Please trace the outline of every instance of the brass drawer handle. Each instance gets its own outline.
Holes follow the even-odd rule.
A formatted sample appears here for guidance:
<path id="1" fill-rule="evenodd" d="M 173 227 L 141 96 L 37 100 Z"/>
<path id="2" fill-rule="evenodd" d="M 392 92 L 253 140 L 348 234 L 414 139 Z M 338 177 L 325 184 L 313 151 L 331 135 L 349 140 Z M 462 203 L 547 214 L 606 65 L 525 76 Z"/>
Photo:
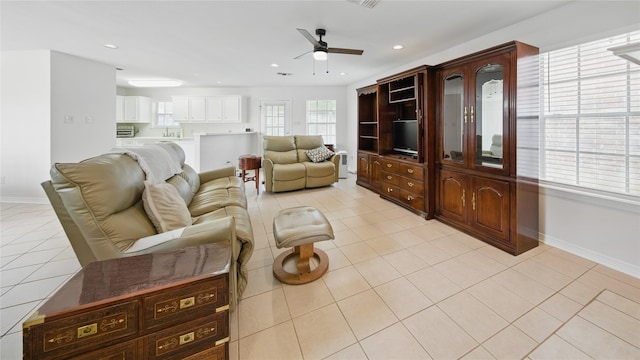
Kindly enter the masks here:
<path id="1" fill-rule="evenodd" d="M 393 165 L 388 163 L 385 165 L 389 168 L 393 167 L 391 166 Z"/>
<path id="2" fill-rule="evenodd" d="M 462 196 L 461 198 L 462 202 L 462 206 L 465 207 L 465 202 L 466 204 L 465 197 L 465 190 L 462 191 Z"/>
<path id="3" fill-rule="evenodd" d="M 389 180 L 393 179 L 393 177 L 388 175 L 387 178 Z"/>
<path id="4" fill-rule="evenodd" d="M 186 344 L 193 341 L 195 339 L 194 332 L 191 332 L 180 336 L 179 339 L 179 344 L 181 345 Z"/>
<path id="5" fill-rule="evenodd" d="M 98 329 L 97 323 L 93 323 L 88 325 L 82 326 L 77 329 L 77 338 L 79 339 L 88 336 L 96 334 Z"/>
<path id="6" fill-rule="evenodd" d="M 414 183 L 410 182 L 409 182 L 406 184 L 410 187 L 413 187 L 414 185 Z"/>
<path id="7" fill-rule="evenodd" d="M 415 198 L 410 195 L 408 195 L 407 198 L 408 202 L 409 201 L 415 200 L 413 199 Z"/>
<path id="8" fill-rule="evenodd" d="M 387 188 L 387 192 L 389 193 L 393 192 L 393 189 L 391 188 Z"/>
<path id="9" fill-rule="evenodd" d="M 181 299 L 180 302 L 179 308 L 182 309 L 190 307 L 195 305 L 195 299 L 192 295 L 192 297 Z"/>
<path id="10" fill-rule="evenodd" d="M 475 192 L 473 192 L 472 195 L 472 209 L 475 210 L 476 210 L 476 201 Z"/>
<path id="11" fill-rule="evenodd" d="M 407 168 L 407 172 L 410 174 L 413 174 L 414 173 L 414 169 L 409 168 L 408 170 Z"/>

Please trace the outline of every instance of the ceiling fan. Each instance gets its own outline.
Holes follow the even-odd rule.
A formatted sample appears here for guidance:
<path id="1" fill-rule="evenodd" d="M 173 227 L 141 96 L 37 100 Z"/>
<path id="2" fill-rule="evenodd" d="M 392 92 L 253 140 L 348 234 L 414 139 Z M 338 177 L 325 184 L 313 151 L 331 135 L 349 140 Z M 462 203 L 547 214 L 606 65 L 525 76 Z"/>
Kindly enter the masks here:
<path id="1" fill-rule="evenodd" d="M 328 53 L 346 54 L 355 55 L 362 55 L 363 50 L 340 48 L 329 48 L 326 42 L 321 39 L 326 33 L 326 29 L 316 29 L 315 32 L 319 37 L 319 40 L 312 36 L 307 30 L 298 28 L 297 30 L 310 42 L 312 43 L 314 47 L 312 51 L 306 52 L 294 58 L 297 59 L 312 52 L 315 60 L 326 60 L 328 56 Z"/>

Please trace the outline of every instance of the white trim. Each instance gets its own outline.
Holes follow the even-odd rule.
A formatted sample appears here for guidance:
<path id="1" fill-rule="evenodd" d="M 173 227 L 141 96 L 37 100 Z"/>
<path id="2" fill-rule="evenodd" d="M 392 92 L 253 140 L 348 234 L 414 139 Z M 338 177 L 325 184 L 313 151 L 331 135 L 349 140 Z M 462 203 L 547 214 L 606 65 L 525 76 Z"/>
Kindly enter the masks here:
<path id="1" fill-rule="evenodd" d="M 539 185 L 541 195 L 549 194 L 550 195 L 592 205 L 601 206 L 606 206 L 617 210 L 630 212 L 640 214 L 640 198 L 633 196 L 618 194 L 611 194 L 595 190 L 583 188 L 540 180 Z"/>
<path id="2" fill-rule="evenodd" d="M 539 236 L 539 240 L 545 244 L 560 249 L 603 265 L 637 278 L 640 278 L 640 266 L 638 265 L 628 263 L 602 254 L 570 243 L 566 241 L 548 236 L 540 232 Z"/>
<path id="3" fill-rule="evenodd" d="M 7 203 L 30 204 L 49 204 L 49 200 L 45 197 L 42 198 L 38 197 L 0 197 L 0 203 Z"/>

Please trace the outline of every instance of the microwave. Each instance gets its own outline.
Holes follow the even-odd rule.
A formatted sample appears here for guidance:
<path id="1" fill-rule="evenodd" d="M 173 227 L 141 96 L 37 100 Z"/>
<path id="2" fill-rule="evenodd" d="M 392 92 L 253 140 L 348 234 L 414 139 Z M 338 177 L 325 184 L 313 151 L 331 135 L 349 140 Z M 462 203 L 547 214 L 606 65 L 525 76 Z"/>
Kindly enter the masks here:
<path id="1" fill-rule="evenodd" d="M 135 127 L 132 125 L 119 125 L 117 126 L 117 130 L 116 137 L 119 138 L 131 138 L 135 136 Z"/>

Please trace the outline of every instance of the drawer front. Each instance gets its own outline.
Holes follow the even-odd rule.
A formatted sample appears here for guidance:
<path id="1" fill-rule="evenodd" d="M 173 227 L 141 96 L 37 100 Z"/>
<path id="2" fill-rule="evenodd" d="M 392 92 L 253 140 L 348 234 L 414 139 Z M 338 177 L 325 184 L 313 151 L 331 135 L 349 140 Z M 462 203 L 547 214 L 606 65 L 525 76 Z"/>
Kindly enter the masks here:
<path id="1" fill-rule="evenodd" d="M 397 174 L 393 173 L 386 172 L 382 172 L 382 179 L 385 184 L 399 185 L 399 178 Z"/>
<path id="2" fill-rule="evenodd" d="M 182 358 L 205 350 L 215 345 L 223 344 L 229 340 L 229 316 L 228 311 L 222 311 L 212 315 L 151 334 L 145 337 L 145 348 L 149 350 L 144 352 L 148 355 L 148 359 L 157 359 Z"/>
<path id="3" fill-rule="evenodd" d="M 143 318 L 145 331 L 161 326 L 165 327 L 179 323 L 183 323 L 192 319 L 198 318 L 215 313 L 218 308 L 228 305 L 228 298 L 229 294 L 227 278 L 226 274 L 215 277 L 205 279 L 193 285 L 173 289 L 143 298 L 144 320 Z"/>
<path id="4" fill-rule="evenodd" d="M 107 347 L 89 353 L 85 353 L 72 359 L 76 360 L 133 360 L 138 359 L 138 348 L 140 341 L 138 340 L 134 340 L 127 342 Z"/>
<path id="5" fill-rule="evenodd" d="M 402 176 L 422 181 L 424 178 L 424 171 L 423 167 L 416 165 L 401 163 L 400 165 L 400 169 L 399 174 Z"/>
<path id="6" fill-rule="evenodd" d="M 400 190 L 399 199 L 401 201 L 407 205 L 415 209 L 422 210 L 424 210 L 424 198 L 423 196 L 419 196 L 414 193 L 409 192 L 402 190 Z"/>
<path id="7" fill-rule="evenodd" d="M 385 184 L 383 184 L 382 187 L 381 191 L 385 196 L 390 197 L 396 199 L 398 199 L 399 195 L 399 187 L 391 185 Z"/>
<path id="8" fill-rule="evenodd" d="M 137 316 L 138 302 L 129 302 L 86 312 L 78 315 L 42 324 L 42 340 L 38 341 L 39 336 L 34 337 L 32 345 L 35 358 L 39 353 L 52 357 L 69 351 L 89 348 L 137 333 Z"/>
<path id="9" fill-rule="evenodd" d="M 424 192 L 424 182 L 409 178 L 401 177 L 399 180 L 399 185 L 401 189 L 418 195 L 423 196 Z"/>
<path id="10" fill-rule="evenodd" d="M 228 354 L 228 343 L 224 343 L 213 347 L 204 351 L 195 354 L 187 357 L 182 360 L 223 360 L 228 359 L 229 355 Z"/>
<path id="11" fill-rule="evenodd" d="M 384 159 L 381 159 L 381 163 L 382 171 L 391 172 L 397 173 L 399 169 L 399 164 L 397 161 L 393 161 Z"/>

